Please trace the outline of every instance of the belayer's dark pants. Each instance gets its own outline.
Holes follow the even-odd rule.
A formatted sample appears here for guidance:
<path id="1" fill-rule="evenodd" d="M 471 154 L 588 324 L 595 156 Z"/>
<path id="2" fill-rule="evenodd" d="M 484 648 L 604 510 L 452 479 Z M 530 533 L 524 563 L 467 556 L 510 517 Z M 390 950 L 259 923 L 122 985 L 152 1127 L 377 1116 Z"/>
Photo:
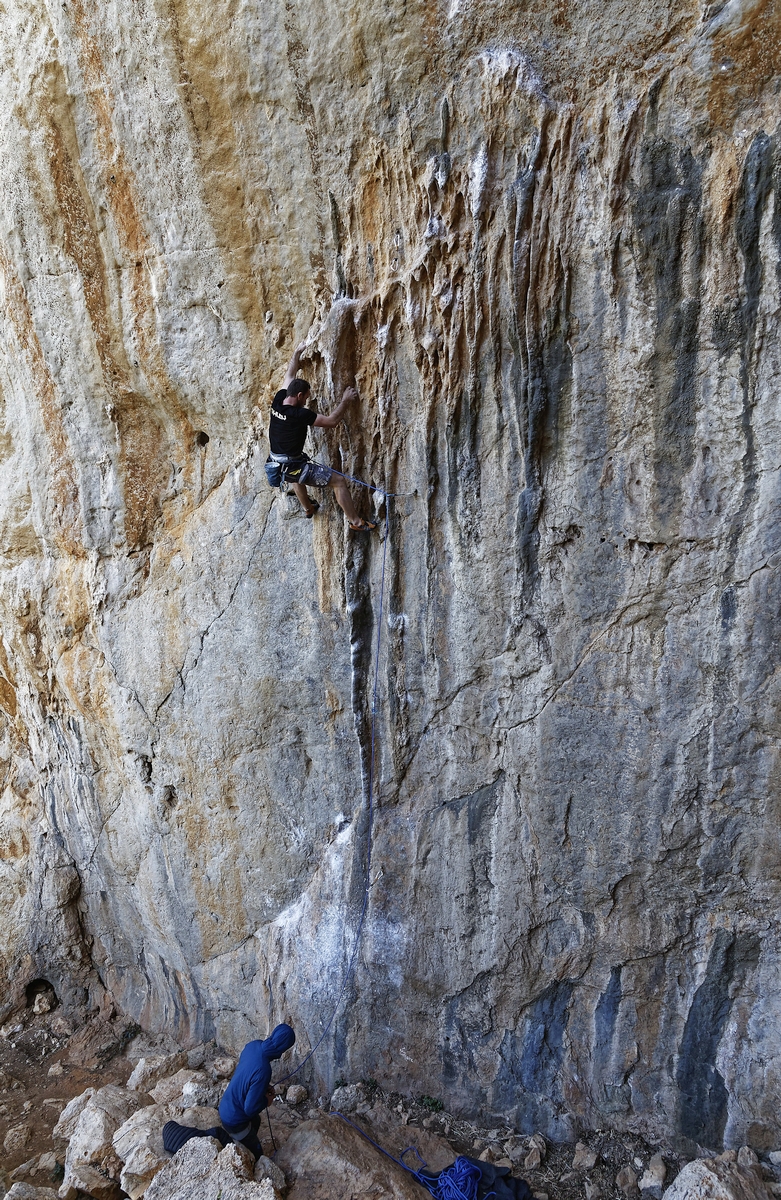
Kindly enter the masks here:
<path id="1" fill-rule="evenodd" d="M 260 1114 L 258 1114 L 250 1120 L 250 1129 L 243 1136 L 239 1136 L 247 1126 L 230 1126 L 223 1123 L 223 1127 L 233 1140 L 246 1147 L 253 1155 L 257 1159 L 262 1153 L 262 1147 L 257 1135 L 260 1124 Z"/>

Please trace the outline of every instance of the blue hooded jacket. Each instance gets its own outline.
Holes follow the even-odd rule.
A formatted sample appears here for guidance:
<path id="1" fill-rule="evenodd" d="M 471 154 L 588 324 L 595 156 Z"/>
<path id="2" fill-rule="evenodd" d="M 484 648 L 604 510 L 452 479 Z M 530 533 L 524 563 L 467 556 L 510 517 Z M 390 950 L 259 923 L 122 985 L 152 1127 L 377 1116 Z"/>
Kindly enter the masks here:
<path id="1" fill-rule="evenodd" d="M 272 1071 L 271 1062 L 277 1059 L 295 1043 L 295 1033 L 288 1024 L 279 1024 L 267 1039 L 250 1041 L 242 1051 L 235 1072 L 219 1104 L 220 1119 L 225 1126 L 242 1127 L 267 1106 L 266 1093 L 270 1083 Z"/>

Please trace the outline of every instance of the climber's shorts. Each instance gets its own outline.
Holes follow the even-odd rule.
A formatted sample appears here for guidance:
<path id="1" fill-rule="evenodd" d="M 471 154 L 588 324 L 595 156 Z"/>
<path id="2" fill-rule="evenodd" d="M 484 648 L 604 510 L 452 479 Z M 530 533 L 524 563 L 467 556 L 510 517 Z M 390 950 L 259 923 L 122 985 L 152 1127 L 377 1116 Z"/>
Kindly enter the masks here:
<path id="1" fill-rule="evenodd" d="M 300 483 L 316 487 L 327 487 L 331 480 L 333 472 L 331 468 L 315 462 L 308 462 L 301 473 Z"/>

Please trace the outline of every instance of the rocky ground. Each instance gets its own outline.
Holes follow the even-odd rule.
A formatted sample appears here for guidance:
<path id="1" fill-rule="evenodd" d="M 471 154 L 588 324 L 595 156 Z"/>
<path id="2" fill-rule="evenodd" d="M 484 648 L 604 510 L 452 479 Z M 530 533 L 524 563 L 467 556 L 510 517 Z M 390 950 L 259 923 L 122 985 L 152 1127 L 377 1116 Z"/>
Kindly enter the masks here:
<path id="1" fill-rule="evenodd" d="M 679 1156 L 632 1136 L 600 1131 L 587 1132 L 577 1144 L 552 1145 L 539 1134 L 523 1137 L 510 1128 L 485 1128 L 448 1113 L 444 1098 L 384 1093 L 373 1079 L 339 1085 L 332 1097 L 310 1097 L 302 1084 L 284 1085 L 260 1131 L 267 1157 L 254 1164 L 247 1152 L 203 1138 L 187 1144 L 173 1160 L 162 1150 L 161 1129 L 167 1118 L 206 1128 L 217 1121 L 215 1109 L 235 1062 L 213 1043 L 182 1051 L 161 1038 L 149 1038 L 110 1011 L 96 1013 L 78 1030 L 56 1010 L 55 998 L 43 992 L 0 1031 L 0 1195 L 15 1200 L 121 1199 L 176 1200 L 190 1196 L 197 1181 L 199 1198 L 239 1196 L 248 1200 L 327 1200 L 368 1195 L 404 1198 L 426 1194 L 414 1180 L 381 1154 L 361 1134 L 361 1130 L 396 1158 L 412 1145 L 433 1170 L 443 1169 L 461 1153 L 506 1167 L 527 1180 L 538 1200 L 657 1200 L 667 1190 L 671 1200 L 679 1200 L 671 1183 L 684 1195 L 769 1198 L 781 1194 L 781 1153 L 758 1158 L 748 1147 L 686 1166 Z"/>

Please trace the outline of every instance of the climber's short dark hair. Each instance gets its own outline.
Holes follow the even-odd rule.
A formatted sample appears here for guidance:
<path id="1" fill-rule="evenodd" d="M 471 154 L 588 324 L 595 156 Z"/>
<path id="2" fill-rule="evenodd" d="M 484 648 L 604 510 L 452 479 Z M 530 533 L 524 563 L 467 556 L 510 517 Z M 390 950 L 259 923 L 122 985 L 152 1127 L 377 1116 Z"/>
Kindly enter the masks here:
<path id="1" fill-rule="evenodd" d="M 294 378 L 287 388 L 286 395 L 289 397 L 294 397 L 306 393 L 310 391 L 310 384 L 306 381 L 299 378 Z"/>

